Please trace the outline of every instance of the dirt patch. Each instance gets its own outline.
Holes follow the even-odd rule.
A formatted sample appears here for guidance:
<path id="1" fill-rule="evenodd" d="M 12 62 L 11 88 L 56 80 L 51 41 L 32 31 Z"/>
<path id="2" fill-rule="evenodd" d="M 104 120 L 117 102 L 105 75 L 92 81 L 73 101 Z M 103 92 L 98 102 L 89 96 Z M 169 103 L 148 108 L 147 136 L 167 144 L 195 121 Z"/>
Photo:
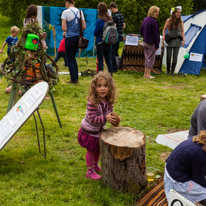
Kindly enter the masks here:
<path id="1" fill-rule="evenodd" d="M 166 131 L 169 133 L 175 133 L 176 132 L 185 131 L 187 129 L 177 128 L 171 128 Z"/>
<path id="2" fill-rule="evenodd" d="M 168 158 L 171 153 L 172 152 L 164 152 L 162 153 L 161 153 L 160 157 L 161 161 L 165 162 L 167 158 Z"/>

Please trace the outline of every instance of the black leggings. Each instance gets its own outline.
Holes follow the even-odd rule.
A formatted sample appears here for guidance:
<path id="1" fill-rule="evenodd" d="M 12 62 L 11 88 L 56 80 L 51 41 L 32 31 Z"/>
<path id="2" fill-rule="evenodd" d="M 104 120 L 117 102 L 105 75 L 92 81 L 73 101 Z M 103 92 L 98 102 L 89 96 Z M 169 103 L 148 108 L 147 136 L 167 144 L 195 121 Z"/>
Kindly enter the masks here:
<path id="1" fill-rule="evenodd" d="M 179 51 L 179 48 L 181 47 L 167 47 L 167 64 L 170 64 L 171 62 L 172 53 L 173 51 L 173 62 L 172 60 L 173 63 L 177 63 L 177 59 Z"/>

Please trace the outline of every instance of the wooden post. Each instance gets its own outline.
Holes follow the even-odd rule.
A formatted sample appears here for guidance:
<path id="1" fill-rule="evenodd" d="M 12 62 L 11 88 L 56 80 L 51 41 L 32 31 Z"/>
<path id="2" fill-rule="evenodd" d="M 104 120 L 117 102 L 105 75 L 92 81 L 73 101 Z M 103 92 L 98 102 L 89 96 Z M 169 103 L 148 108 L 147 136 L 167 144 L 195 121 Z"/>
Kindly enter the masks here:
<path id="1" fill-rule="evenodd" d="M 53 26 L 53 30 L 54 44 L 54 52 L 56 58 L 56 33 L 55 26 Z"/>
<path id="2" fill-rule="evenodd" d="M 12 87 L 12 91 L 11 91 L 8 105 L 7 110 L 7 114 L 15 104 L 17 101 L 18 96 L 19 92 L 19 87 L 17 82 L 13 82 Z"/>
<path id="3" fill-rule="evenodd" d="M 102 132 L 100 139 L 101 162 L 102 170 L 102 180 L 105 185 L 107 185 L 117 191 L 120 191 L 125 193 L 129 192 L 130 193 L 138 194 L 143 187 L 147 185 L 146 171 L 145 150 L 145 137 L 143 133 L 139 131 L 132 128 L 126 127 L 113 127 Z"/>

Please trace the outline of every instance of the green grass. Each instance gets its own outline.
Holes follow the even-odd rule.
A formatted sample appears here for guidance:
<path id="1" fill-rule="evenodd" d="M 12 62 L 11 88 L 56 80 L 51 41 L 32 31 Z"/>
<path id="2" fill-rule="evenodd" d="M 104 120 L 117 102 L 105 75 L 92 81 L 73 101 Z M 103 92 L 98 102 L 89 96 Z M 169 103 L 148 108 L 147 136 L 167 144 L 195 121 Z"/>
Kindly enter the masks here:
<path id="1" fill-rule="evenodd" d="M 135 205 L 141 194 L 132 195 L 119 193 L 112 190 L 103 185 L 101 181 L 92 181 L 85 178 L 86 169 L 85 162 L 85 149 L 80 147 L 77 140 L 77 136 L 81 121 L 85 114 L 86 106 L 86 99 L 91 77 L 80 77 L 78 85 L 70 85 L 65 82 L 69 80 L 69 75 L 61 75 L 59 84 L 55 88 L 54 97 L 56 102 L 63 127 L 59 127 L 52 105 L 51 100 L 45 100 L 40 107 L 40 111 L 46 131 L 47 159 L 44 159 L 38 152 L 34 120 L 32 116 L 16 134 L 0 153 L 0 205 L 86 205 L 119 205 Z M 191 115 L 200 100 L 200 96 L 205 93 L 205 83 L 206 71 L 203 69 L 200 76 L 194 76 L 188 75 L 184 77 L 177 76 L 173 77 L 165 74 L 157 75 L 154 80 L 142 79 L 142 73 L 120 71 L 114 74 L 114 80 L 116 83 L 118 94 L 118 100 L 113 109 L 120 115 L 122 120 L 121 126 L 128 126 L 141 131 L 146 135 L 146 161 L 147 165 L 157 168 L 162 175 L 165 163 L 160 156 L 171 151 L 168 147 L 156 144 L 155 140 L 158 134 L 163 134 L 172 129 L 180 129 L 185 130 L 189 128 Z M 7 85 L 6 78 L 0 78 L 0 93 L 1 97 L 0 110 L 0 120 L 6 113 L 9 97 L 4 91 Z M 94 58 L 89 58 L 87 65 L 85 57 L 78 60 L 80 71 L 90 68 L 95 70 L 96 62 Z M 9 33 L 9 26 L 5 27 L 0 27 L 0 42 L 1 44 Z M 63 59 L 58 64 L 61 71 L 68 71 L 63 65 Z M 0 61 L 2 62 L 6 55 L 2 55 Z M 41 146 L 43 146 L 42 137 L 41 135 Z M 107 127 L 111 127 L 108 123 Z"/>

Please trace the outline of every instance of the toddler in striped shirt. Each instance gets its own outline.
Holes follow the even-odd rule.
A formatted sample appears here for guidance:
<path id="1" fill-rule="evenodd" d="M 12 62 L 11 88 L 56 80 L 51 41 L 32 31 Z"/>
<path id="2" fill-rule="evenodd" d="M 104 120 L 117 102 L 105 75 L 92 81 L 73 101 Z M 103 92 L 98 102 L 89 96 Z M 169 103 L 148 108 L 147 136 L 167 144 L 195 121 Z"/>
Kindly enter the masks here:
<path id="1" fill-rule="evenodd" d="M 111 123 L 111 124 L 115 124 L 117 120 L 112 114 L 113 110 L 113 105 L 116 98 L 116 94 L 115 87 L 111 74 L 107 72 L 98 72 L 94 77 L 90 84 L 89 94 L 87 98 L 87 107 L 86 114 L 84 118 L 81 123 L 81 127 L 78 134 L 78 142 L 82 147 L 87 149 L 86 156 L 86 164 L 88 168 L 86 175 L 86 177 L 96 180 L 102 179 L 100 175 L 95 172 L 101 172 L 101 168 L 98 164 L 99 158 L 100 156 L 99 137 L 105 126 L 107 121 Z"/>

